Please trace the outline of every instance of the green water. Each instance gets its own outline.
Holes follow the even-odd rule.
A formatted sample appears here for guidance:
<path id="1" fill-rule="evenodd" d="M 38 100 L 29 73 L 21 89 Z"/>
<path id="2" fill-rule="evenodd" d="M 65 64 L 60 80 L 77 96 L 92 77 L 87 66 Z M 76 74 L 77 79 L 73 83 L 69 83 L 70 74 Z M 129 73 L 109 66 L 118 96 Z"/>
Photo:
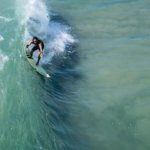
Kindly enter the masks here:
<path id="1" fill-rule="evenodd" d="M 104 1 L 100 1 L 83 1 L 81 2 L 77 1 L 57 2 L 59 3 L 53 2 L 53 7 L 59 11 L 63 11 L 64 15 L 70 18 L 71 25 L 74 25 L 79 37 L 81 60 L 81 67 L 84 73 L 86 79 L 82 81 L 82 86 L 79 86 L 79 93 L 81 100 L 87 107 L 78 121 L 82 119 L 84 124 L 83 128 L 86 128 L 89 137 L 93 147 L 92 149 L 140 149 L 149 149 L 149 137 L 150 139 L 149 120 L 149 87 L 150 80 L 149 75 L 150 75 L 149 64 L 149 44 L 150 34 L 149 27 L 150 23 L 149 18 L 149 1 Z"/>
<path id="2" fill-rule="evenodd" d="M 29 9 L 33 9 L 28 5 L 29 1 L 18 0 L 9 2 L 1 0 L 0 11 L 0 34 L 5 39 L 0 42 L 0 57 L 1 61 L 0 68 L 0 150 L 66 150 L 134 150 L 149 150 L 150 146 L 149 142 L 150 136 L 149 102 L 150 96 L 149 92 L 150 86 L 150 71 L 149 67 L 150 63 L 149 58 L 150 53 L 149 48 L 150 32 L 149 28 L 150 24 L 149 13 L 150 0 L 99 0 L 87 1 L 83 0 L 69 1 L 60 1 L 56 0 L 46 1 L 38 1 L 45 5 L 49 14 L 55 13 L 59 16 L 54 21 L 60 24 L 53 24 L 51 19 L 50 28 L 50 39 L 48 35 L 45 41 L 52 41 L 49 46 L 51 52 L 49 56 L 43 58 L 43 61 L 56 54 L 54 58 L 48 61 L 48 66 L 45 67 L 52 77 L 47 80 L 38 75 L 30 66 L 24 58 L 23 47 L 24 41 L 26 40 L 25 29 L 29 29 L 35 32 L 34 28 L 29 28 L 25 23 L 21 24 L 24 19 L 28 15 L 24 8 L 25 2 Z M 63 44 L 66 44 L 66 40 L 73 43 L 72 37 L 77 40 L 75 48 L 71 49 L 74 53 L 66 52 Z M 66 24 L 71 28 L 71 31 L 66 30 L 64 26 L 59 26 Z"/>

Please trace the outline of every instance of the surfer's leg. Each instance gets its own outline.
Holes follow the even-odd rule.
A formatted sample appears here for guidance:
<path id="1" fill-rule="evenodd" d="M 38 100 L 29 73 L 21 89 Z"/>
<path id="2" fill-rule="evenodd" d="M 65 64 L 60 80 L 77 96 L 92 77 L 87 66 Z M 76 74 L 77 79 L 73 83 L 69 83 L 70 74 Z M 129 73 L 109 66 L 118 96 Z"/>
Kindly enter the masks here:
<path id="1" fill-rule="evenodd" d="M 37 65 L 39 65 L 40 60 L 43 54 L 43 50 L 42 53 L 38 47 L 37 46 L 36 51 L 38 48 L 39 52 L 38 58 L 36 64 Z M 42 49 L 44 49 L 44 44 L 42 44 Z"/>
<path id="2" fill-rule="evenodd" d="M 39 62 L 41 58 L 42 57 L 38 56 L 38 61 L 37 59 L 36 65 L 39 65 Z"/>
<path id="3" fill-rule="evenodd" d="M 38 65 L 41 58 L 43 54 L 43 50 L 42 52 L 40 51 L 39 50 L 38 58 L 36 64 L 37 65 Z"/>

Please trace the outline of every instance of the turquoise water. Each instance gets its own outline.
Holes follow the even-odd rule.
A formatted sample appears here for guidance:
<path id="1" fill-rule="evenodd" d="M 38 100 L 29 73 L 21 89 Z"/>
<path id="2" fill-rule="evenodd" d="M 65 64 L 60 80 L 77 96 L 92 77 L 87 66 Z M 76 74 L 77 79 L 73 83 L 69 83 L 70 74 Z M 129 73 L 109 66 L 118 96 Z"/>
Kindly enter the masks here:
<path id="1" fill-rule="evenodd" d="M 150 96 L 149 92 L 150 86 L 150 71 L 149 67 L 150 63 L 149 58 L 150 53 L 149 49 L 150 31 L 149 9 L 150 1 L 146 0 L 99 0 L 87 1 L 83 0 L 69 1 L 63 1 L 53 0 L 49 1 L 37 0 L 23 0 L 7 1 L 1 0 L 0 11 L 0 80 L 0 150 L 100 150 L 134 150 L 149 150 L 150 146 L 149 142 L 150 136 L 149 102 Z M 44 40 L 45 46 L 44 54 L 40 63 L 47 71 L 51 75 L 51 79 L 45 79 L 34 71 L 25 59 L 23 48 L 25 41 L 32 37 L 34 34 Z M 36 59 L 37 55 L 36 53 L 33 58 Z"/>

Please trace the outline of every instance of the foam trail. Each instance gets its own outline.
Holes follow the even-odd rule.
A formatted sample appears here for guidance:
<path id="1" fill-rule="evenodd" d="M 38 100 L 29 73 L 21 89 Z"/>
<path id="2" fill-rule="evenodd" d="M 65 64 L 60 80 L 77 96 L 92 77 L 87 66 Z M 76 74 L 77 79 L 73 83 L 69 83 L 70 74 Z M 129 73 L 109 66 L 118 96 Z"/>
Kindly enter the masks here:
<path id="1" fill-rule="evenodd" d="M 4 40 L 4 39 L 2 35 L 0 35 L 0 42 Z"/>
<path id="2" fill-rule="evenodd" d="M 1 53 L 0 54 L 0 62 L 1 60 L 0 67 L 0 71 L 2 71 L 6 62 L 9 60 L 8 56 L 4 55 Z"/>
<path id="3" fill-rule="evenodd" d="M 8 17 L 0 16 L 0 23 L 1 21 L 4 22 L 9 22 L 13 20 L 13 19 Z"/>

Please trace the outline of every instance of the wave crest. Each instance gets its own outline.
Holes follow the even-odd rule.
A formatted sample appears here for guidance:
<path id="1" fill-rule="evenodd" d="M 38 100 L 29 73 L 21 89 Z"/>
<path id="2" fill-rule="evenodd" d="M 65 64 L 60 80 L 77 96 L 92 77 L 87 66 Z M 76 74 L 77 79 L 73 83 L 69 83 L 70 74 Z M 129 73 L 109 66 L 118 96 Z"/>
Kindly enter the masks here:
<path id="1" fill-rule="evenodd" d="M 65 52 L 67 46 L 74 43 L 75 41 L 74 37 L 70 34 L 70 32 L 71 28 L 67 25 L 64 24 L 64 23 L 52 20 L 51 19 L 51 14 L 49 13 L 47 8 L 46 5 L 43 0 L 38 0 L 38 2 L 35 0 L 27 0 L 25 1 L 27 2 L 23 1 L 21 9 L 23 9 L 21 17 L 21 23 L 24 27 L 25 28 L 24 33 L 24 41 L 28 40 L 29 39 L 33 36 L 37 36 L 38 37 L 44 41 L 45 45 L 44 55 L 40 62 L 43 63 L 48 63 L 52 60 L 53 56 L 57 55 L 61 53 Z"/>

